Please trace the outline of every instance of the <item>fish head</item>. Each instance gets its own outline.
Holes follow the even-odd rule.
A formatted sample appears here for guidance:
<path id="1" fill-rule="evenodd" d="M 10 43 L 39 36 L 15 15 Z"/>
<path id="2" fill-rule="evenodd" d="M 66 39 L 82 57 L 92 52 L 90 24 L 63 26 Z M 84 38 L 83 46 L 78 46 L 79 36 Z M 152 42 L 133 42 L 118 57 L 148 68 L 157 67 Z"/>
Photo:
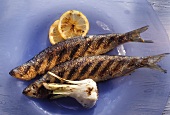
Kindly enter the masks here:
<path id="1" fill-rule="evenodd" d="M 26 65 L 22 65 L 24 66 L 19 66 L 13 69 L 9 72 L 10 75 L 16 78 L 23 80 L 29 80 L 33 78 L 28 75 L 30 74 L 27 74 L 28 72 L 31 73 L 30 72 L 33 73 L 31 67 Z"/>
<path id="2" fill-rule="evenodd" d="M 36 82 L 29 85 L 29 86 L 24 89 L 22 93 L 27 96 L 35 98 L 47 98 L 51 93 L 51 91 L 46 89 L 43 85 L 43 82 Z"/>

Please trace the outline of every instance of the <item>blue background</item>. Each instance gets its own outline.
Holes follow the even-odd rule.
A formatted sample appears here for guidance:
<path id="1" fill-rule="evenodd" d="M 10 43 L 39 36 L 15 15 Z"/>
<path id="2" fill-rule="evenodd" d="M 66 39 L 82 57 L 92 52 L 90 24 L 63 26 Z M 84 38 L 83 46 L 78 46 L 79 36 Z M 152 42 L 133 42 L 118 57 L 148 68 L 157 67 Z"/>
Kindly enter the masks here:
<path id="1" fill-rule="evenodd" d="M 50 25 L 66 11 L 72 9 L 78 10 L 84 13 L 90 21 L 90 30 L 88 34 L 101 34 L 113 32 L 116 33 L 123 33 L 149 24 L 149 29 L 141 35 L 143 38 L 153 40 L 153 44 L 132 43 L 128 43 L 124 45 L 127 55 L 134 56 L 146 56 L 170 52 L 170 47 L 169 40 L 158 18 L 150 5 L 144 0 L 141 1 L 137 0 L 94 0 L 96 1 L 83 0 L 79 1 L 75 0 L 29 0 L 25 1 L 17 0 L 1 0 L 0 7 L 0 114 L 5 115 L 28 115 L 35 114 L 44 115 L 57 114 L 90 115 L 114 115 L 112 114 L 121 115 L 160 115 L 162 112 L 166 104 L 170 89 L 170 73 L 170 67 L 169 56 L 162 60 L 159 64 L 164 68 L 168 70 L 168 74 L 161 73 L 158 71 L 147 69 L 140 69 L 138 70 L 130 76 L 122 77 L 103 82 L 98 84 L 99 88 L 99 99 L 95 107 L 87 110 L 81 107 L 74 99 L 68 98 L 64 98 L 57 100 L 45 100 L 28 98 L 22 94 L 22 91 L 26 86 L 34 81 L 21 81 L 12 77 L 7 73 L 13 68 L 22 64 L 50 45 L 48 38 L 48 33 Z M 103 30 L 101 26 L 96 23 L 97 21 L 106 24 L 110 30 Z M 109 54 L 117 54 L 116 50 L 109 52 Z"/>

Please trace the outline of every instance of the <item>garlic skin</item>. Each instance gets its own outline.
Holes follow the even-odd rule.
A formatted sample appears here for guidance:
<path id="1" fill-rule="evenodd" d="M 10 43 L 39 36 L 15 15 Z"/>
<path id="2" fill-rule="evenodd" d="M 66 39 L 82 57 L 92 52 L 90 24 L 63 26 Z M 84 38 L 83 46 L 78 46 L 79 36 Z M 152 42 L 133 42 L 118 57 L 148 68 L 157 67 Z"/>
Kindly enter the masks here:
<path id="1" fill-rule="evenodd" d="M 73 92 L 70 93 L 70 97 L 72 97 L 76 99 L 79 103 L 81 103 L 82 106 L 86 108 L 92 108 L 95 104 L 98 99 L 98 91 L 97 87 L 96 82 L 95 82 L 91 79 L 86 79 L 79 82 L 85 82 L 83 83 L 78 84 L 76 89 L 73 89 Z"/>
<path id="2" fill-rule="evenodd" d="M 69 96 L 76 99 L 83 107 L 87 108 L 91 108 L 95 105 L 97 100 L 98 100 L 98 90 L 96 82 L 91 79 L 87 79 L 79 81 L 76 81 L 66 80 L 50 72 L 47 72 L 51 75 L 59 79 L 60 80 L 64 81 L 69 84 L 50 83 L 43 83 L 43 84 L 46 89 L 51 90 L 53 91 L 53 95 L 55 95 L 51 98 L 54 99 L 62 97 L 66 97 Z"/>

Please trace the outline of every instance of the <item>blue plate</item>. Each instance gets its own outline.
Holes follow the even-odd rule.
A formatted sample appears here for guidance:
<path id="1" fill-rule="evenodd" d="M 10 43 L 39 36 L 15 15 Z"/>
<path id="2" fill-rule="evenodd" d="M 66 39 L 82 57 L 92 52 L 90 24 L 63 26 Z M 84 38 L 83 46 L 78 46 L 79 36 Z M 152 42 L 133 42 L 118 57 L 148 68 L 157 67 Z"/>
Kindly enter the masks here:
<path id="1" fill-rule="evenodd" d="M 149 69 L 140 69 L 138 70 L 130 76 L 122 77 L 103 82 L 98 84 L 99 88 L 99 99 L 96 104 L 92 109 L 83 109 L 74 99 L 66 98 L 55 100 L 45 100 L 28 98 L 21 93 L 26 86 L 34 81 L 21 81 L 10 76 L 8 73 L 12 68 L 22 64 L 50 45 L 48 38 L 48 32 L 50 25 L 66 11 L 72 9 L 78 10 L 84 13 L 90 21 L 90 29 L 89 34 L 101 34 L 113 32 L 116 33 L 123 33 L 146 25 L 150 26 L 148 30 L 141 35 L 145 39 L 150 39 L 155 42 L 152 44 L 130 43 L 124 44 L 126 55 L 137 56 L 145 56 L 158 54 L 168 52 L 170 52 L 170 46 L 168 37 L 152 8 L 145 0 L 139 2 L 139 0 L 97 0 L 93 1 L 83 0 L 79 1 L 75 0 L 29 0 L 25 1 L 19 0 L 1 0 L 0 7 L 0 115 L 29 115 L 33 114 L 42 115 L 60 114 L 87 115 L 145 115 L 160 115 L 162 112 L 166 104 L 170 89 L 170 61 L 169 63 L 170 57 L 168 56 L 159 63 L 162 67 L 168 70 L 168 74 L 161 73 L 161 72 Z M 108 53 L 117 55 L 117 50 Z"/>

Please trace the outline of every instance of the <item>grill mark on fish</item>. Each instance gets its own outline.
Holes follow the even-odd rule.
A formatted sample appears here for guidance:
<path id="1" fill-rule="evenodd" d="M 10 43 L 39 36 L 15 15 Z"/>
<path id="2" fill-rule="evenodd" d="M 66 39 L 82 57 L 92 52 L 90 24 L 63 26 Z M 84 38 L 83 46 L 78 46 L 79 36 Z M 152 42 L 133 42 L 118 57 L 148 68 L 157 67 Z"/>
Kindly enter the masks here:
<path id="1" fill-rule="evenodd" d="M 125 62 L 125 61 L 119 61 L 119 62 L 117 62 L 117 64 L 114 69 L 112 70 L 112 74 L 116 75 L 118 72 L 121 72 L 121 70 L 120 70 Z M 113 72 L 115 72 L 113 73 Z M 112 76 L 113 76 L 113 75 Z"/>
<path id="2" fill-rule="evenodd" d="M 74 76 L 69 76 L 71 77 L 70 80 L 77 80 L 77 78 L 80 74 L 82 70 L 86 65 L 88 62 L 87 63 L 84 59 L 82 62 L 83 63 L 78 63 L 75 65 L 73 66 L 77 67 L 77 71 L 75 72 Z"/>
<path id="3" fill-rule="evenodd" d="M 91 72 L 95 67 L 97 63 L 96 64 L 93 60 L 93 63 L 92 61 L 90 66 L 84 75 L 79 78 L 82 80 L 87 78 L 88 79 L 89 78 L 94 79 L 92 78 L 96 75 L 95 74 L 92 76 L 89 75 Z"/>
<path id="4" fill-rule="evenodd" d="M 54 56 L 49 65 L 48 66 L 48 70 L 51 70 L 56 64 L 57 56 Z"/>
<path id="5" fill-rule="evenodd" d="M 114 37 L 116 36 L 111 37 L 111 38 L 107 40 L 107 44 L 104 44 L 104 48 L 108 48 L 106 47 L 110 46 L 110 44 L 114 42 Z"/>
<path id="6" fill-rule="evenodd" d="M 101 60 L 104 62 L 102 64 L 98 69 L 94 75 L 95 76 L 99 76 L 103 77 L 104 76 L 99 73 L 104 69 L 102 68 L 106 67 L 107 62 L 111 60 Z"/>
<path id="7" fill-rule="evenodd" d="M 79 47 L 75 53 L 73 59 L 83 56 L 81 54 L 83 53 L 81 53 L 84 48 L 84 45 L 80 43 L 79 46 Z M 71 59 L 71 58 L 70 57 L 70 59 Z"/>
<path id="8" fill-rule="evenodd" d="M 67 51 L 67 49 L 63 48 L 61 51 L 57 52 L 58 57 L 57 55 L 58 59 L 57 57 L 57 62 L 61 62 L 63 58 Z"/>
<path id="9" fill-rule="evenodd" d="M 79 62 L 75 65 L 73 66 L 77 68 L 74 74 L 75 75 L 70 76 L 69 79 L 72 80 L 76 80 L 77 78 L 80 74 L 80 73 L 86 62 L 87 61 L 83 60 Z"/>
<path id="10" fill-rule="evenodd" d="M 80 47 L 80 44 L 77 44 L 73 49 L 71 52 L 69 57 L 71 58 L 69 59 L 72 59 Z"/>
<path id="11" fill-rule="evenodd" d="M 125 60 L 124 63 L 122 61 L 122 67 L 120 68 L 120 72 L 123 72 L 124 69 L 127 68 L 127 67 L 129 63 L 129 61 L 127 60 Z"/>
<path id="12" fill-rule="evenodd" d="M 49 56 L 48 54 L 46 60 L 47 58 L 47 64 L 45 68 L 45 71 L 48 71 L 50 67 L 51 63 L 54 58 L 53 54 L 49 54 Z"/>
<path id="13" fill-rule="evenodd" d="M 69 74 L 69 69 L 65 69 L 64 74 L 63 72 L 63 77 L 61 78 L 66 79 L 67 79 L 67 78 Z"/>
<path id="14" fill-rule="evenodd" d="M 70 71 L 67 77 L 67 79 L 72 80 L 70 79 L 75 77 L 73 77 L 74 75 L 78 70 L 77 71 L 78 67 L 73 67 Z"/>
<path id="15" fill-rule="evenodd" d="M 103 37 L 99 39 L 96 44 L 95 49 L 97 49 L 101 46 L 99 45 L 102 45 L 103 42 L 105 38 L 106 37 Z"/>
<path id="16" fill-rule="evenodd" d="M 53 61 L 54 55 L 53 54 L 49 54 L 48 57 L 48 63 L 51 63 L 52 59 Z"/>
<path id="17" fill-rule="evenodd" d="M 36 74 L 35 69 L 33 66 L 30 66 L 30 67 L 26 74 L 30 75 L 31 76 L 35 75 Z"/>
<path id="18" fill-rule="evenodd" d="M 41 74 L 44 74 L 45 72 L 48 59 L 46 58 L 45 58 L 42 63 L 40 67 L 39 68 L 38 72 Z"/>
<path id="19" fill-rule="evenodd" d="M 31 67 L 32 66 L 28 66 L 24 67 L 24 73 L 27 74 Z"/>
<path id="20" fill-rule="evenodd" d="M 34 67 L 35 67 L 35 71 L 37 71 L 39 73 L 38 71 L 41 66 L 43 62 L 43 60 L 38 60 Z"/>
<path id="21" fill-rule="evenodd" d="M 101 62 L 98 62 L 94 68 L 92 70 L 89 75 L 89 76 L 93 76 L 97 71 L 100 67 L 104 61 L 99 61 Z"/>
<path id="22" fill-rule="evenodd" d="M 94 40 L 93 42 L 92 40 L 86 51 L 85 53 L 84 51 L 84 56 L 89 56 L 96 55 L 97 54 L 97 50 L 96 52 L 95 49 L 96 41 Z"/>
<path id="23" fill-rule="evenodd" d="M 90 67 L 91 67 L 92 63 L 87 63 L 89 64 L 85 64 L 85 65 L 81 71 L 78 77 L 77 76 L 77 80 L 81 79 L 81 77 L 83 77 L 86 72 L 87 72 Z"/>
<path id="24" fill-rule="evenodd" d="M 128 75 L 132 73 L 133 72 L 134 72 L 133 68 L 136 68 L 137 70 L 138 66 L 136 62 L 139 60 L 133 59 L 131 60 L 127 60 L 125 65 L 123 65 L 122 70 L 122 72 L 125 67 L 126 69 L 127 70 L 123 72 L 126 73 L 123 75 Z"/>
<path id="25" fill-rule="evenodd" d="M 52 52 L 52 54 L 49 54 L 48 57 L 48 67 L 49 69 L 51 62 L 52 64 L 54 57 L 55 59 L 55 56 Z"/>
<path id="26" fill-rule="evenodd" d="M 92 45 L 92 41 L 88 41 L 84 48 L 83 52 L 82 50 L 82 55 L 84 56 L 86 52 L 87 50 L 88 52 L 88 50 L 91 46 Z"/>
<path id="27" fill-rule="evenodd" d="M 100 71 L 100 75 L 102 75 L 107 71 L 109 71 L 109 69 L 111 66 L 115 61 L 116 60 L 109 60 L 105 66 L 104 68 L 103 66 L 103 70 Z"/>

